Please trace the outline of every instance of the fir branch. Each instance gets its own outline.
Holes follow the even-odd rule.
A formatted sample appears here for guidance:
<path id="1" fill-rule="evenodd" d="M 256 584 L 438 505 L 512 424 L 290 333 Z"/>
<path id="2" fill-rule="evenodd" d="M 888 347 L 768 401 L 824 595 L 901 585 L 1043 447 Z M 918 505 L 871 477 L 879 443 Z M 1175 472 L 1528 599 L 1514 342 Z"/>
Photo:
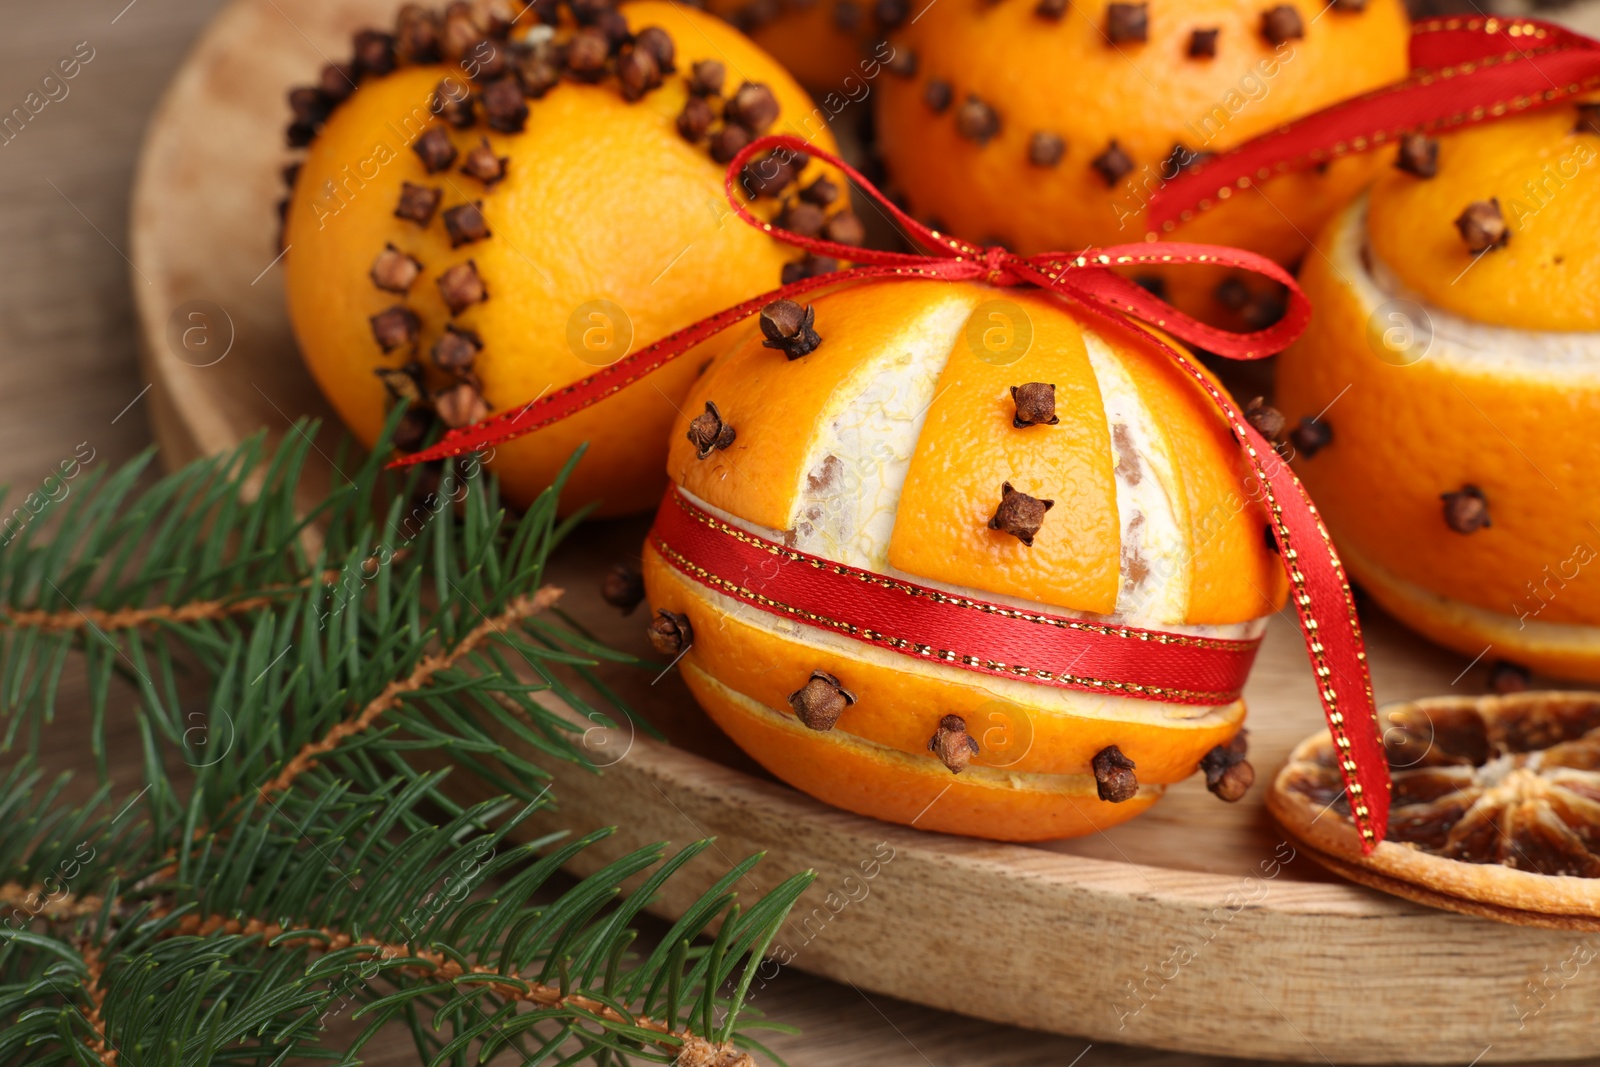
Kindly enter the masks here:
<path id="1" fill-rule="evenodd" d="M 292 1056 L 357 1058 L 361 1046 L 386 1025 L 408 1027 L 424 1062 L 459 1064 L 515 1046 L 529 1061 L 630 1058 L 739 1063 L 737 1013 L 760 955 L 811 876 L 791 877 L 745 908 L 732 891 L 755 861 L 741 863 L 710 888 L 645 959 L 631 954 L 632 920 L 708 843 L 638 849 L 557 894 L 547 880 L 607 835 L 511 844 L 513 832 L 549 800 L 545 768 L 500 744 L 507 731 L 545 757 L 584 761 L 578 726 L 632 715 L 591 671 L 600 659 L 629 661 L 551 617 L 559 591 L 544 583 L 545 561 L 572 521 L 557 522 L 553 489 L 518 518 L 507 514 L 482 470 L 448 471 L 430 497 L 420 471 L 398 483 L 372 458 L 307 518 L 293 500 L 307 449 L 294 438 L 269 456 L 259 441 L 135 491 L 139 463 L 77 497 L 47 544 L 28 532 L 0 552 L 0 709 L 10 720 L 5 740 L 35 739 L 53 715 L 56 686 L 70 661 L 89 673 L 93 749 L 103 753 L 109 716 L 131 713 L 144 739 L 145 790 L 116 806 L 105 784 L 86 806 L 65 808 L 24 756 L 0 785 L 0 1063 L 277 1064 Z M 417 766 L 420 752 L 501 786 L 508 796 L 463 808 L 444 785 L 449 773 Z M 322 1021 L 349 1001 L 366 1027 L 346 1049 L 331 1048 Z M 185 782 L 167 773 L 169 746 L 188 756 Z M 135 694 L 131 709 L 113 697 L 114 682 Z M 321 547 L 307 553 L 313 518 Z"/>

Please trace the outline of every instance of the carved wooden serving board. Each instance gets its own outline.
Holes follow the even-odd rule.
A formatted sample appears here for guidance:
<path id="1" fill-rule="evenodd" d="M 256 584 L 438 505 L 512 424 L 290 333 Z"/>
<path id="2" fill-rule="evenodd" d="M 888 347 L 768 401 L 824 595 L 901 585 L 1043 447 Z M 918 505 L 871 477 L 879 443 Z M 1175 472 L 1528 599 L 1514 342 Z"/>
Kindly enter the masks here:
<path id="1" fill-rule="evenodd" d="M 1575 936 L 1439 913 L 1336 880 L 1285 843 L 1261 804 L 1262 787 L 1296 742 L 1322 724 L 1310 676 L 1291 620 L 1274 618 L 1248 690 L 1253 759 L 1263 782 L 1238 806 L 1219 804 L 1195 778 L 1174 788 L 1151 812 L 1108 833 L 1040 847 L 994 844 L 924 833 L 831 810 L 765 776 L 712 728 L 677 679 L 625 672 L 614 679 L 672 742 L 595 730 L 588 738 L 603 773 L 553 766 L 560 808 L 538 820 L 536 829 L 620 827 L 606 845 L 583 853 L 589 868 L 640 844 L 715 836 L 718 844 L 655 908 L 670 917 L 736 858 L 766 851 L 747 888 L 755 892 L 802 868 L 819 874 L 762 975 L 790 966 L 942 1009 L 1105 1041 L 1253 1057 L 1338 1062 L 1499 1062 L 1592 1054 L 1600 1011 L 1600 978 L 1574 974 Z M 148 284 L 135 285 L 157 431 L 169 464 L 230 447 L 261 426 L 281 435 L 300 414 L 331 416 L 300 364 L 285 316 L 275 241 L 287 87 L 311 81 L 324 61 L 345 56 L 353 29 L 393 18 L 391 0 L 233 0 L 209 27 L 177 74 L 149 130 L 134 196 L 132 258 Z M 598 523 L 560 557 L 553 580 L 568 587 L 567 607 L 611 644 L 644 653 L 641 618 L 622 619 L 593 595 L 605 567 L 638 552 L 645 521 Z M 1387 702 L 1483 686 L 1483 666 L 1433 648 L 1374 612 L 1367 622 L 1376 692 Z M 198 307 L 212 333 L 201 351 L 179 337 Z"/>

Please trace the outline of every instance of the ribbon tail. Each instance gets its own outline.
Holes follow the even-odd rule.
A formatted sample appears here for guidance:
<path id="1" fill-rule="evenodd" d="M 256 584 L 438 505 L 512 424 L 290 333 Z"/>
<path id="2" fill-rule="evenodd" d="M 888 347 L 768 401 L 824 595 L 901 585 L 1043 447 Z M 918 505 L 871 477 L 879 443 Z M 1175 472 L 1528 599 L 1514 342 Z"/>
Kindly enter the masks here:
<path id="1" fill-rule="evenodd" d="M 1387 830 L 1391 782 L 1373 696 L 1364 643 L 1351 589 L 1329 534 L 1302 483 L 1271 445 L 1228 404 L 1225 409 L 1243 441 L 1260 485 L 1290 589 L 1329 728 L 1337 748 L 1340 773 L 1345 786 L 1352 819 L 1362 838 L 1362 852 L 1369 855 L 1383 840 Z"/>
<path id="2" fill-rule="evenodd" d="M 1226 391 L 1190 356 L 1100 304 L 1095 296 L 1057 283 L 1056 290 L 1112 329 L 1141 343 L 1155 345 L 1202 387 L 1225 418 L 1250 464 L 1277 543 L 1331 735 L 1339 751 L 1339 769 L 1349 797 L 1352 820 L 1361 836 L 1363 853 L 1370 853 L 1386 836 L 1391 782 L 1386 755 L 1382 747 L 1363 640 L 1352 593 L 1330 536 L 1302 483 L 1266 440 L 1245 419 Z"/>

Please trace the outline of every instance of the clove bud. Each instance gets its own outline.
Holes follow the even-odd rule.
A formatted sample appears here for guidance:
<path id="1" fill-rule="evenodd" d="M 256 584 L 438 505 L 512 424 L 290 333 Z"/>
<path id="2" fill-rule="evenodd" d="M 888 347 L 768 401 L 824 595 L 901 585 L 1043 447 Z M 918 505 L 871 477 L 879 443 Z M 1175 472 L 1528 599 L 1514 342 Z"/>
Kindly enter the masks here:
<path id="1" fill-rule="evenodd" d="M 452 316 L 458 314 L 469 306 L 486 300 L 488 294 L 476 267 L 475 261 L 469 260 L 464 263 L 451 266 L 435 280 L 441 295 Z"/>
<path id="2" fill-rule="evenodd" d="M 709 457 L 713 451 L 726 449 L 731 446 L 737 436 L 733 426 L 724 422 L 714 402 L 706 401 L 704 412 L 691 421 L 686 435 L 696 449 L 696 458 L 703 460 Z"/>
<path id="3" fill-rule="evenodd" d="M 1036 425 L 1056 425 L 1060 421 L 1055 410 L 1055 384 L 1032 382 L 1009 388 L 1015 407 L 1013 422 L 1015 429 Z"/>
<path id="4" fill-rule="evenodd" d="M 1437 173 L 1439 142 L 1420 133 L 1413 133 L 1402 136 L 1395 165 L 1399 169 L 1420 178 L 1434 178 Z"/>
<path id="5" fill-rule="evenodd" d="M 1101 750 L 1092 758 L 1091 765 L 1096 782 L 1099 799 L 1111 803 L 1121 803 L 1133 798 L 1138 793 L 1139 785 L 1135 774 L 1136 764 L 1122 753 L 1114 744 Z"/>
<path id="6" fill-rule="evenodd" d="M 693 632 L 688 616 L 660 609 L 647 628 L 647 636 L 653 648 L 661 655 L 675 657 L 693 645 Z"/>
<path id="7" fill-rule="evenodd" d="M 855 695 L 843 687 L 839 679 L 819 669 L 813 671 L 806 685 L 789 696 L 788 700 L 798 719 L 808 728 L 820 732 L 832 730 L 846 707 L 856 702 Z"/>
<path id="8" fill-rule="evenodd" d="M 1489 200 L 1472 202 L 1454 222 L 1469 251 L 1475 254 L 1482 253 L 1504 246 L 1509 241 L 1510 231 L 1496 197 Z"/>
<path id="9" fill-rule="evenodd" d="M 1247 731 L 1241 729 L 1228 744 L 1215 746 L 1201 759 L 1199 768 L 1205 774 L 1207 789 L 1224 801 L 1232 803 L 1242 798 L 1254 782 L 1255 774 L 1253 767 L 1246 758 L 1248 747 Z"/>
<path id="10" fill-rule="evenodd" d="M 414 343 L 420 330 L 420 320 L 414 312 L 404 306 L 395 305 L 369 318 L 372 331 L 381 349 L 386 353 Z"/>
<path id="11" fill-rule="evenodd" d="M 398 249 L 392 243 L 387 245 L 375 260 L 370 272 L 371 279 L 377 287 L 386 291 L 405 294 L 422 270 L 422 263 Z"/>
<path id="12" fill-rule="evenodd" d="M 815 350 L 822 340 L 814 329 L 815 309 L 810 305 L 803 307 L 792 300 L 781 299 L 764 306 L 759 317 L 760 328 L 765 337 L 764 346 L 784 352 L 789 360 L 801 358 Z"/>
<path id="13" fill-rule="evenodd" d="M 971 760 L 979 751 L 978 742 L 967 733 L 964 718 L 954 715 L 946 715 L 941 720 L 938 728 L 927 745 L 953 774 L 958 774 L 967 767 Z"/>
<path id="14" fill-rule="evenodd" d="M 1016 490 L 1009 481 L 1002 485 L 1002 500 L 989 524 L 989 528 L 1013 535 L 1024 545 L 1031 547 L 1047 512 L 1055 505 L 1053 500 L 1039 499 Z"/>
<path id="15" fill-rule="evenodd" d="M 1470 534 L 1492 525 L 1485 495 L 1476 485 L 1466 484 L 1459 490 L 1441 494 L 1444 519 L 1449 528 L 1460 534 Z"/>
<path id="16" fill-rule="evenodd" d="M 607 603 L 621 610 L 624 615 L 631 614 L 644 599 L 645 591 L 642 575 L 638 571 L 626 564 L 618 563 L 611 568 L 601 585 L 601 597 Z"/>

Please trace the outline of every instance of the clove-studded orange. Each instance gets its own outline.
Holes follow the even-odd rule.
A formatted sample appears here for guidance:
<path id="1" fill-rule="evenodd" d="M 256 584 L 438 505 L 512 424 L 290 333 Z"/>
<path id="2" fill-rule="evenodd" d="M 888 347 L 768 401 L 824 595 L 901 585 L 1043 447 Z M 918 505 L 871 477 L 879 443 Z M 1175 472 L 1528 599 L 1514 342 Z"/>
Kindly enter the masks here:
<path id="1" fill-rule="evenodd" d="M 391 32 L 363 31 L 353 63 L 329 66 L 318 87 L 294 91 L 290 143 L 309 146 L 292 175 L 284 238 L 289 312 L 304 358 L 340 416 L 364 442 L 374 440 L 393 404 L 409 404 L 400 444 L 415 447 L 436 421 L 455 426 L 505 411 L 595 372 L 636 348 L 823 264 L 730 217 L 722 185 L 730 153 L 761 133 L 791 132 L 832 149 L 827 130 L 801 123 L 812 111 L 806 94 L 773 60 L 724 23 L 681 5 L 656 2 L 506 5 L 481 1 L 433 11 L 406 4 Z M 690 357 L 565 422 L 498 448 L 490 462 L 512 503 L 524 503 L 546 487 L 580 442 L 590 446 L 562 498 L 567 510 L 594 503 L 602 515 L 642 510 L 659 498 L 666 435 L 703 358 Z M 746 186 L 763 216 L 776 215 L 825 174 L 822 165 L 799 158 L 754 163 Z M 849 229 L 848 197 L 837 197 L 825 210 L 825 225 Z"/>
<path id="2" fill-rule="evenodd" d="M 822 559 L 1006 607 L 1214 638 L 1253 638 L 1285 596 L 1282 569 L 1263 544 L 1264 515 L 1245 489 L 1239 448 L 1207 393 L 1153 346 L 1100 330 L 1054 295 L 967 283 L 897 281 L 852 283 L 747 324 L 692 388 L 673 434 L 667 470 L 685 500 L 738 530 Z M 651 540 L 644 553 L 644 578 L 652 611 L 687 620 L 691 640 L 673 650 L 688 686 L 715 722 L 774 775 L 829 804 L 919 828 L 999 839 L 1032 840 L 1080 835 L 1134 817 L 1209 758 L 1225 770 L 1242 762 L 1243 701 L 1194 705 L 1054 687 L 899 654 L 767 610 L 692 577 Z M 708 449 L 701 419 L 712 410 L 730 433 L 726 447 Z M 1235 769 L 1218 795 L 1242 793 L 1247 771 Z M 785 350 L 803 322 L 809 330 L 801 356 Z"/>
<path id="3" fill-rule="evenodd" d="M 1280 360 L 1279 399 L 1300 455 L 1296 467 L 1317 500 L 1349 570 L 1380 604 L 1425 635 L 1485 664 L 1502 659 L 1561 677 L 1600 681 L 1600 414 L 1600 264 L 1594 233 L 1600 218 L 1600 132 L 1592 106 L 1557 106 L 1381 154 L 1396 166 L 1326 228 L 1300 279 L 1318 311 L 1305 337 Z"/>
<path id="4" fill-rule="evenodd" d="M 1140 241 L 1147 231 L 1145 205 L 1155 189 L 1200 161 L 1289 120 L 1400 78 L 1406 73 L 1409 26 L 1401 0 L 1283 4 L 1262 0 L 1151 0 L 1135 3 L 999 0 L 918 6 L 918 15 L 890 35 L 890 44 L 916 72 L 910 78 L 884 77 L 874 89 L 879 144 L 890 182 L 920 218 L 967 239 L 1003 244 L 1023 254 Z M 1306 252 L 1309 236 L 1367 183 L 1382 164 L 1361 155 L 1331 160 L 1324 169 L 1286 175 L 1247 190 L 1223 189 L 1212 199 L 1226 199 L 1162 238 L 1246 247 L 1291 266 Z M 1282 312 L 1278 294 L 1229 272 L 1190 269 L 1147 277 L 1180 307 L 1209 321 L 1258 327 Z"/>

